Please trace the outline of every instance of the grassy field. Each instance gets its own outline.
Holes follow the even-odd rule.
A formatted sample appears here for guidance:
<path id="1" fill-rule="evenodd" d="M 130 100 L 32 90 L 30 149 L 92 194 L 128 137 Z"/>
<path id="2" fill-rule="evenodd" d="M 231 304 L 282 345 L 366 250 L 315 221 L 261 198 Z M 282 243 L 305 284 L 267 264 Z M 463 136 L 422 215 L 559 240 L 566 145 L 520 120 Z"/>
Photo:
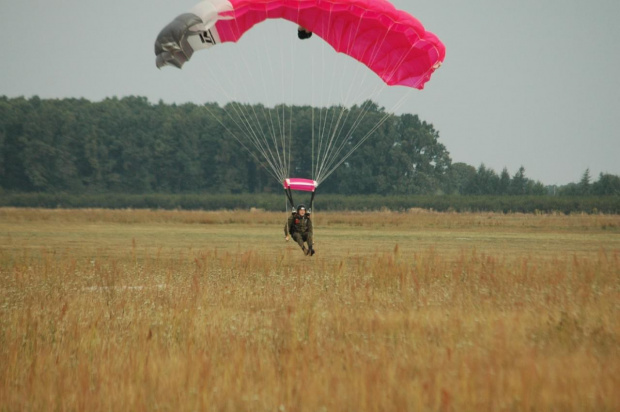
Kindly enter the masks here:
<path id="1" fill-rule="evenodd" d="M 97 410 L 344 411 L 620 411 L 620 216 L 590 215 L 451 214 L 412 210 L 407 213 L 318 213 L 315 217 L 316 257 L 304 257 L 296 245 L 283 241 L 284 213 L 115 210 L 49 210 L 0 208 L 0 410 Z"/>

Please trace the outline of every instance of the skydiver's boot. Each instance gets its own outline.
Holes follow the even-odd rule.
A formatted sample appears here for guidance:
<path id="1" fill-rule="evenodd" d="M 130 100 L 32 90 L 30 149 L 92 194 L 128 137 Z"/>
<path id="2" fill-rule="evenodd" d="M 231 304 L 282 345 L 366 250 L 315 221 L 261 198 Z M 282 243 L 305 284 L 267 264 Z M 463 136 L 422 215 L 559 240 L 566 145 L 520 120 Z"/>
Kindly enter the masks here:
<path id="1" fill-rule="evenodd" d="M 308 251 L 305 246 L 302 246 L 302 252 L 305 254 L 303 255 L 308 255 Z"/>

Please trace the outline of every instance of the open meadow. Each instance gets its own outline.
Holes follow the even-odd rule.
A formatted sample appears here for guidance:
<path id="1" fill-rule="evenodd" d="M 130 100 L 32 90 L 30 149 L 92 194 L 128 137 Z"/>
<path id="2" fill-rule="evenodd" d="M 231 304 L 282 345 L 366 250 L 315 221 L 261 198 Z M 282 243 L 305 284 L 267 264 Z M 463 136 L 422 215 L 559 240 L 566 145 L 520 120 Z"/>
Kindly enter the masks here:
<path id="1" fill-rule="evenodd" d="M 0 208 L 0 411 L 44 410 L 49 411 L 458 411 L 620 411 L 620 215 L 599 215 L 440 213 L 426 211 L 317 213 L 314 220 L 317 255 L 305 258 L 295 243 L 284 241 L 283 228 L 287 214 L 258 211 L 210 212 L 127 210 L 57 210 Z"/>

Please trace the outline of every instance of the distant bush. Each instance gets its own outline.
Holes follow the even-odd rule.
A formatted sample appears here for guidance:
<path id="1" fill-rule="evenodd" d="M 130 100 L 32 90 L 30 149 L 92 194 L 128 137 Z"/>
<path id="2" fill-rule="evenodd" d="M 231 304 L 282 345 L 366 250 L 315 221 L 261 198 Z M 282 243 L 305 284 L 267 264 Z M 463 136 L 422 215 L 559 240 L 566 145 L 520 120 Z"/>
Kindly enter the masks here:
<path id="1" fill-rule="evenodd" d="M 315 210 L 337 211 L 341 210 L 358 211 L 390 210 L 403 211 L 413 208 L 441 211 L 468 212 L 533 213 L 595 213 L 620 214 L 620 196 L 583 197 L 521 196 L 385 196 L 376 195 L 366 196 L 323 195 L 318 194 L 315 201 Z M 144 195 L 130 194 L 89 194 L 85 195 L 38 193 L 5 193 L 0 196 L 0 207 L 67 208 L 148 209 L 221 210 L 228 210 L 257 208 L 271 211 L 284 210 L 286 204 L 284 195 L 272 194 L 216 194 L 148 194 Z M 295 199 L 302 203 L 308 203 L 308 196 L 297 195 Z"/>

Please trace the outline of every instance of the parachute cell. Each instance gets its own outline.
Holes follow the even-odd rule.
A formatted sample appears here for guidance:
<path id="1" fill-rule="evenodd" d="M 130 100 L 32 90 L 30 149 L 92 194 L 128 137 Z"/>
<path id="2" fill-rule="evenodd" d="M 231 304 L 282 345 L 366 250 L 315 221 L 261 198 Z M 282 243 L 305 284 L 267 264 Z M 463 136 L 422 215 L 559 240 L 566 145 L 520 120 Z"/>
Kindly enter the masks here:
<path id="1" fill-rule="evenodd" d="M 289 178 L 284 180 L 284 189 L 288 189 L 292 190 L 314 192 L 318 185 L 316 181 L 308 179 L 296 178 Z"/>
<path id="2" fill-rule="evenodd" d="M 156 66 L 172 65 L 180 68 L 192 55 L 194 51 L 211 47 L 218 43 L 236 42 L 255 25 L 267 19 L 284 19 L 298 24 L 309 37 L 313 33 L 322 38 L 337 51 L 346 54 L 363 63 L 373 71 L 388 85 L 399 85 L 421 89 L 444 60 L 446 48 L 435 35 L 426 31 L 421 23 L 408 13 L 398 10 L 386 0 L 205 0 L 194 7 L 191 13 L 180 15 L 160 32 L 155 44 Z"/>

